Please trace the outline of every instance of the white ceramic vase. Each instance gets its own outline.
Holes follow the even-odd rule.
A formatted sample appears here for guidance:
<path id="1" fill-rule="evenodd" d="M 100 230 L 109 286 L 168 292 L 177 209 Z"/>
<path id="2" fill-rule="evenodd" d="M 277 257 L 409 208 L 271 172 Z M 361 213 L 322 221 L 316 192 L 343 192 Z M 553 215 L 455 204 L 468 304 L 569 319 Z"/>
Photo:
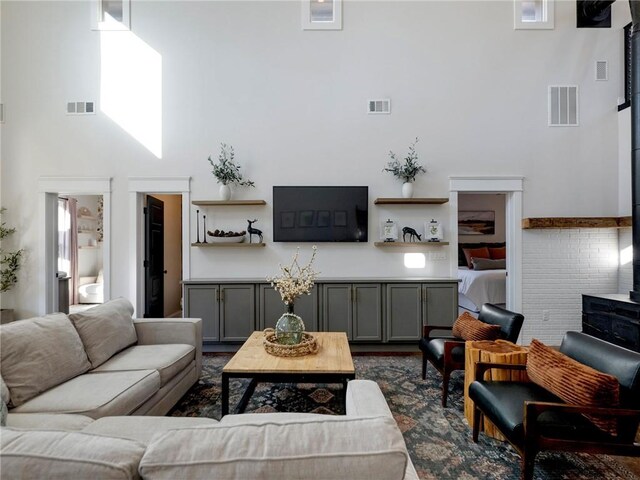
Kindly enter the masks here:
<path id="1" fill-rule="evenodd" d="M 221 200 L 226 201 L 230 200 L 231 196 L 231 189 L 229 185 L 220 185 L 219 189 L 219 193 Z"/>
<path id="2" fill-rule="evenodd" d="M 402 197 L 405 198 L 412 198 L 413 194 L 413 183 L 411 182 L 404 182 L 402 186 Z"/>

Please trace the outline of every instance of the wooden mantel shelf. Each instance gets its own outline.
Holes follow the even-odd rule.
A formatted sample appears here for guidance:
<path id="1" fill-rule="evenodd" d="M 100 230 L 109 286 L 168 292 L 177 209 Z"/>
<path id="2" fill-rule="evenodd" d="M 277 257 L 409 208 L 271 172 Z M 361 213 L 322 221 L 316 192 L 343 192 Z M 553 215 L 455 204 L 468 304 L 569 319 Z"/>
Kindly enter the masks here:
<path id="1" fill-rule="evenodd" d="M 543 218 L 524 218 L 522 221 L 522 229 L 563 229 L 586 228 L 622 228 L 631 226 L 631 217 L 547 217 Z"/>

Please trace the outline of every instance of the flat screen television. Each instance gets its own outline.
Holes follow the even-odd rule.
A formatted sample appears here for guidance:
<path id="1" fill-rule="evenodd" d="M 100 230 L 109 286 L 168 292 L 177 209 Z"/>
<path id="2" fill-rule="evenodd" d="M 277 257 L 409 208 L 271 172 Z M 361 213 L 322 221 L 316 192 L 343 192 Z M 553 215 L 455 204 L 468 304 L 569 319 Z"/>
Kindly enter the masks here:
<path id="1" fill-rule="evenodd" d="M 275 242 L 368 242 L 368 186 L 273 186 L 273 225 Z"/>

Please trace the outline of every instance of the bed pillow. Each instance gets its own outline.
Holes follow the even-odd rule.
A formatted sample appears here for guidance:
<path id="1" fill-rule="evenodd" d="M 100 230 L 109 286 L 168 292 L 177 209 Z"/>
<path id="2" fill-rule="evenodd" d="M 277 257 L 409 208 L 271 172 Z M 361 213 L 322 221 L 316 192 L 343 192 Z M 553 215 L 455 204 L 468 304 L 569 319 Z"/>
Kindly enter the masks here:
<path id="1" fill-rule="evenodd" d="M 506 247 L 502 247 L 496 248 L 489 247 L 488 249 L 490 254 L 490 258 L 494 260 L 506 259 Z"/>
<path id="2" fill-rule="evenodd" d="M 473 269 L 478 271 L 485 270 L 506 269 L 506 259 L 496 260 L 481 258 L 477 258 L 473 257 L 472 260 Z"/>
<path id="3" fill-rule="evenodd" d="M 487 247 L 481 247 L 477 248 L 464 248 L 463 250 L 467 263 L 468 268 L 473 269 L 472 258 L 481 258 L 490 259 L 490 255 L 489 251 Z"/>
<path id="4" fill-rule="evenodd" d="M 526 371 L 531 381 L 552 393 L 569 404 L 612 408 L 619 405 L 619 383 L 616 377 L 598 371 L 573 359 L 533 338 L 528 353 Z M 615 436 L 617 428 L 617 422 L 615 418 L 594 416 L 587 416 L 598 428 Z"/>
<path id="5" fill-rule="evenodd" d="M 501 327 L 498 325 L 487 324 L 477 319 L 467 312 L 464 312 L 458 317 L 453 326 L 453 335 L 464 340 L 476 341 L 485 340 L 495 340 L 501 337 Z"/>

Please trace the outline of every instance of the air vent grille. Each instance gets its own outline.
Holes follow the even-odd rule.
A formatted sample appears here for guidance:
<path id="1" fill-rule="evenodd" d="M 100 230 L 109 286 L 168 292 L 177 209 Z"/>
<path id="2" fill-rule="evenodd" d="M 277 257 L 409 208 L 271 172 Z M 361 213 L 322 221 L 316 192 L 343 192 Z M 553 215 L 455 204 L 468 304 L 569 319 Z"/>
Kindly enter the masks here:
<path id="1" fill-rule="evenodd" d="M 368 102 L 368 114 L 391 114 L 391 99 L 369 99 Z"/>
<path id="2" fill-rule="evenodd" d="M 548 95 L 548 122 L 549 126 L 578 126 L 579 118 L 578 89 L 578 85 L 562 85 L 560 86 L 549 86 Z"/>
<path id="3" fill-rule="evenodd" d="M 607 81 L 608 79 L 608 62 L 606 61 L 596 61 L 595 64 L 595 77 L 596 81 Z"/>
<path id="4" fill-rule="evenodd" d="M 94 102 L 90 101 L 78 101 L 76 102 L 67 102 L 66 111 L 67 115 L 78 115 L 95 114 L 95 106 Z"/>

